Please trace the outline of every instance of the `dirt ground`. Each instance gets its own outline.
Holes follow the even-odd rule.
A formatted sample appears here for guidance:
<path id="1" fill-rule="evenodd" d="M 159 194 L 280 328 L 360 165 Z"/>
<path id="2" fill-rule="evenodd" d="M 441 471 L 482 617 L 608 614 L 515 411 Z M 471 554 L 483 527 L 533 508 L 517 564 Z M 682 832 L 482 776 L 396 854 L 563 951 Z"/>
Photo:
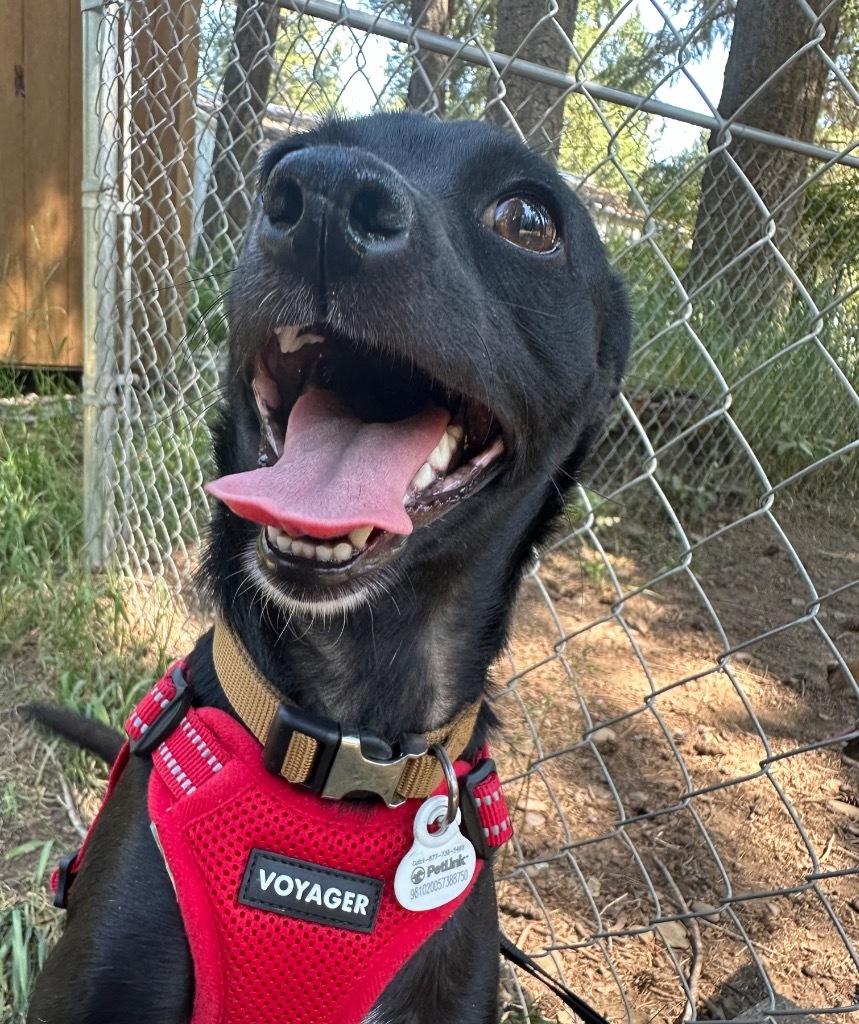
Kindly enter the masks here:
<path id="1" fill-rule="evenodd" d="M 859 1002 L 859 868 L 859 765 L 843 754 L 844 742 L 824 743 L 859 719 L 853 688 L 837 672 L 828 677 L 832 641 L 846 658 L 859 657 L 859 552 L 855 519 L 805 507 L 779 511 L 779 524 L 795 548 L 765 516 L 710 540 L 681 569 L 669 533 L 638 526 L 600 532 L 605 555 L 573 539 L 552 551 L 524 585 L 508 657 L 496 667 L 496 708 L 505 725 L 495 745 L 517 836 L 499 862 L 501 919 L 508 934 L 613 1020 L 674 1022 L 685 1013 L 684 983 L 695 998 L 695 1019 L 729 1019 L 774 991 L 809 1009 L 845 1008 Z M 49 696 L 55 681 L 43 678 L 25 652 L 0 668 L 4 710 L 0 720 L 2 843 L 7 853 L 28 843 L 32 848 L 0 862 L 0 895 L 7 907 L 27 900 L 37 926 L 54 928 L 40 867 L 44 841 L 53 840 L 50 860 L 77 845 L 77 834 L 97 807 L 96 765 L 65 779 L 54 741 L 45 742 L 9 711 L 22 700 Z M 571 1020 L 554 997 L 523 981 L 535 1009 L 545 1019 Z M 173 638 L 177 654 L 195 626 L 176 622 Z M 748 644 L 725 668 L 718 663 L 726 648 Z M 817 606 L 809 582 L 826 598 Z M 618 592 L 636 594 L 618 605 Z M 832 1020 L 859 1019 L 846 1011 Z"/>
<path id="2" fill-rule="evenodd" d="M 765 517 L 707 542 L 686 570 L 676 570 L 619 607 L 609 565 L 626 595 L 672 565 L 673 554 L 621 530 L 607 556 L 566 544 L 547 557 L 538 577 L 526 581 L 510 651 L 519 679 L 498 701 L 505 728 L 498 754 L 507 775 L 526 773 L 508 787 L 519 847 L 504 859 L 499 899 L 508 934 L 533 953 L 549 949 L 571 985 L 613 1019 L 676 1021 L 686 1004 L 683 978 L 694 992 L 698 1019 L 728 1019 L 775 992 L 808 1009 L 850 1007 L 859 1002 L 859 765 L 842 755 L 843 742 L 807 750 L 855 723 L 859 709 L 848 681 L 826 670 L 833 657 L 824 632 L 847 659 L 859 655 L 859 547 L 854 520 L 804 508 L 779 513 L 779 522 L 820 595 L 846 588 L 820 604 L 815 622 L 801 620 L 814 608 L 807 582 L 779 532 Z M 727 671 L 719 668 L 719 654 L 777 629 L 733 658 Z M 554 998 L 539 996 L 536 1004 L 546 1017 L 559 1012 Z"/>

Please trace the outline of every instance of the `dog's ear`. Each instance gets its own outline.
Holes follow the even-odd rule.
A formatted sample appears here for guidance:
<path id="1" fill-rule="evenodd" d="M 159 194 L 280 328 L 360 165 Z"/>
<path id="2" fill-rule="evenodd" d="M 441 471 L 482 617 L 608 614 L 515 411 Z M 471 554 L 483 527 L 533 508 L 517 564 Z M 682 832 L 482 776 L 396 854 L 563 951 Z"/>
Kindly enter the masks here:
<path id="1" fill-rule="evenodd" d="M 631 340 L 631 326 L 632 322 L 628 294 L 622 279 L 617 274 L 610 274 L 604 293 L 604 299 L 598 343 L 598 363 L 603 372 L 603 379 L 607 389 L 606 398 L 611 401 L 618 397 L 621 382 L 628 358 Z"/>

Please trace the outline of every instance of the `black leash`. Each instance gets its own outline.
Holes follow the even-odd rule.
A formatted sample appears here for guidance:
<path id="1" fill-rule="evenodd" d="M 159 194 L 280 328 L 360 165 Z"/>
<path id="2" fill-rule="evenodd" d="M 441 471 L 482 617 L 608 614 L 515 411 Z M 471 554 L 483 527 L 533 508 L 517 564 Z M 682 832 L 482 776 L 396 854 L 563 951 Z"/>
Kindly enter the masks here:
<path id="1" fill-rule="evenodd" d="M 548 988 L 581 1018 L 586 1024 L 608 1024 L 608 1020 L 560 983 L 531 958 L 503 935 L 500 935 L 500 947 L 502 955 L 509 961 L 543 983 Z"/>

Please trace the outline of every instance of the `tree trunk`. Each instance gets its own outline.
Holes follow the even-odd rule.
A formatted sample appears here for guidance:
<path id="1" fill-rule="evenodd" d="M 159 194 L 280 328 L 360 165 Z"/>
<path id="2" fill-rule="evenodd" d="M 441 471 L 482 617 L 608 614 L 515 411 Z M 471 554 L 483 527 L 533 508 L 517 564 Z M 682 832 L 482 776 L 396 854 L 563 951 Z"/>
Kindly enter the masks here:
<path id="1" fill-rule="evenodd" d="M 150 0 L 128 6 L 128 31 L 134 47 L 129 91 L 123 99 L 130 113 L 132 143 L 129 161 L 132 192 L 136 208 L 133 225 L 134 238 L 124 257 L 137 284 L 137 294 L 131 306 L 131 335 L 148 341 L 122 370 L 148 381 L 150 392 L 181 394 L 182 384 L 176 380 L 176 372 L 192 371 L 184 345 L 190 284 L 189 251 L 191 245 L 195 151 L 195 91 L 198 74 L 200 2 L 188 3 L 183 0 Z M 162 97 L 169 97 L 169 116 L 165 116 Z M 158 83 L 158 100 L 153 103 L 154 83 Z"/>
<path id="2" fill-rule="evenodd" d="M 554 7 L 554 0 L 498 0 L 495 48 L 500 53 L 521 58 L 564 73 L 569 70 L 570 48 L 578 7 L 578 0 L 557 0 L 558 9 L 552 18 L 546 16 Z M 509 125 L 511 114 L 529 145 L 553 160 L 557 159 L 563 125 L 565 91 L 555 87 L 533 82 L 507 71 L 502 80 L 506 89 L 502 102 L 493 104 L 490 111 L 495 120 L 502 125 Z M 493 97 L 499 92 L 497 83 L 489 82 Z"/>
<path id="3" fill-rule="evenodd" d="M 772 244 L 791 265 L 795 258 L 803 210 L 807 157 L 737 137 L 724 149 L 716 132 L 712 132 L 707 146 L 711 155 L 705 169 L 686 282 L 689 293 L 713 289 L 722 315 L 748 323 L 775 310 L 783 310 L 790 295 L 790 279 L 776 259 Z M 735 20 L 719 110 L 722 117 L 804 141 L 813 141 L 828 70 L 816 48 L 812 48 L 790 64 L 786 64 L 812 37 L 812 23 L 793 0 L 737 0 Z M 828 9 L 822 22 L 826 35 L 822 45 L 829 53 L 838 27 L 840 2 Z M 827 7 L 831 0 L 809 0 L 817 13 Z"/>
<path id="4" fill-rule="evenodd" d="M 409 81 L 407 99 L 408 108 L 444 115 L 445 110 L 445 70 L 448 64 L 448 57 L 433 52 L 419 50 L 414 58 L 415 66 Z M 449 35 L 454 9 L 454 0 L 412 0 L 410 11 L 411 25 L 443 35 Z"/>
<path id="5" fill-rule="evenodd" d="M 203 236 L 210 251 L 221 248 L 228 241 L 235 255 L 251 210 L 251 185 L 263 138 L 263 121 L 274 67 L 273 54 L 279 23 L 279 8 L 275 0 L 237 0 L 234 30 L 230 58 L 223 80 L 221 105 L 217 115 L 210 191 L 205 204 L 203 220 Z"/>

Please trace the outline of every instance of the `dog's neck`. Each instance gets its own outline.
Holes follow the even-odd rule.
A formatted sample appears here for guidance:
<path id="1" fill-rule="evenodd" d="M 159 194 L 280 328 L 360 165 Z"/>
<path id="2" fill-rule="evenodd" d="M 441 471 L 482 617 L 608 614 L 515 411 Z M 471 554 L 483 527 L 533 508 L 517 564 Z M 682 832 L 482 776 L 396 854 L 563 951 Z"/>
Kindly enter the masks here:
<path id="1" fill-rule="evenodd" d="M 371 604 L 321 620 L 293 618 L 289 623 L 269 621 L 270 615 L 255 618 L 252 609 L 233 609 L 226 612 L 227 620 L 243 641 L 262 672 L 286 696 L 305 709 L 387 736 L 405 731 L 426 732 L 448 721 L 461 705 L 475 701 L 485 689 L 489 665 L 503 639 L 503 628 L 491 622 L 473 602 L 429 597 L 424 589 L 419 600 L 404 587 L 401 592 L 379 596 Z M 491 652 L 486 650 L 486 636 L 497 633 Z"/>
<path id="2" fill-rule="evenodd" d="M 304 709 L 377 734 L 391 740 L 406 732 L 425 733 L 448 722 L 462 706 L 476 701 L 486 691 L 490 666 L 501 650 L 505 641 L 519 559 L 511 552 L 484 552 L 450 574 L 442 574 L 430 566 L 358 608 L 327 619 L 284 615 L 247 600 L 220 601 L 221 615 L 239 637 L 263 675 L 287 698 Z M 224 703 L 207 694 L 214 703 Z"/>
<path id="3" fill-rule="evenodd" d="M 556 492 L 549 486 L 543 490 L 527 485 L 499 493 L 492 516 L 465 516 L 455 524 L 456 550 L 429 537 L 358 607 L 331 617 L 289 614 L 254 592 L 247 574 L 247 533 L 241 541 L 225 522 L 226 529 L 213 532 L 213 543 L 203 567 L 203 583 L 216 587 L 210 592 L 221 615 L 240 639 L 263 675 L 287 698 L 302 708 L 393 741 L 405 732 L 426 733 L 447 723 L 461 707 L 477 701 L 488 689 L 490 667 L 505 645 L 514 597 L 523 567 L 532 557 L 533 546 L 544 538 L 548 524 L 557 510 L 547 499 Z M 204 695 L 205 702 L 225 708 L 226 702 L 211 669 L 211 653 L 202 652 L 199 660 L 213 678 Z M 507 524 L 504 530 L 491 528 L 499 520 Z"/>

